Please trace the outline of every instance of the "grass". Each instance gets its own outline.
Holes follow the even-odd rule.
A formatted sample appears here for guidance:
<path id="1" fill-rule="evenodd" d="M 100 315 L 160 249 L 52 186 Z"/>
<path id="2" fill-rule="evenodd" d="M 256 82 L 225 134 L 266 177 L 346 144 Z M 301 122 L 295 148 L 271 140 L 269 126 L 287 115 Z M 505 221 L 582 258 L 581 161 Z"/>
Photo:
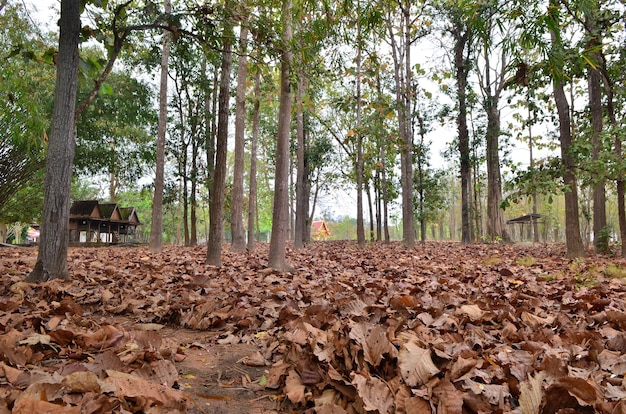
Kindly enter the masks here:
<path id="1" fill-rule="evenodd" d="M 520 257 L 515 258 L 515 264 L 521 266 L 529 267 L 535 264 L 536 261 L 534 257 L 528 256 L 524 256 Z"/>
<path id="2" fill-rule="evenodd" d="M 626 268 L 620 267 L 614 264 L 609 264 L 604 270 L 604 275 L 608 278 L 615 278 L 622 279 L 626 278 Z"/>
<path id="3" fill-rule="evenodd" d="M 490 258 L 486 258 L 483 260 L 483 264 L 487 266 L 491 266 L 499 264 L 502 261 L 501 258 L 497 257 L 488 257 Z"/>

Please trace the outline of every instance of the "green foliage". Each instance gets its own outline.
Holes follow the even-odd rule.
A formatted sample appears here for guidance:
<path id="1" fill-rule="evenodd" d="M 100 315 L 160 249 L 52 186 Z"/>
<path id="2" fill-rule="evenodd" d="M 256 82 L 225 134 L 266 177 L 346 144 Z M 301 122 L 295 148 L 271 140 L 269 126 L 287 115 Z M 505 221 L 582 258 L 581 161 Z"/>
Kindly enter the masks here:
<path id="1" fill-rule="evenodd" d="M 45 143 L 51 110 L 54 84 L 54 68 L 42 62 L 42 56 L 47 52 L 48 46 L 43 42 L 44 36 L 31 26 L 21 5 L 8 4 L 0 15 L 0 26 L 3 34 L 0 38 L 0 50 L 5 51 L 4 58 L 0 60 L 0 123 L 0 207 L 1 215 L 14 214 L 5 210 L 14 208 L 21 203 L 11 198 L 29 185 L 29 183 L 42 168 L 46 147 Z"/>
<path id="2" fill-rule="evenodd" d="M 82 176 L 113 175 L 116 181 L 116 188 L 132 188 L 137 180 L 143 176 L 152 166 L 154 162 L 153 132 L 156 124 L 156 115 L 153 106 L 153 94 L 147 85 L 126 73 L 117 72 L 110 75 L 108 83 L 111 94 L 101 94 L 80 118 L 77 127 L 78 135 L 74 169 Z"/>

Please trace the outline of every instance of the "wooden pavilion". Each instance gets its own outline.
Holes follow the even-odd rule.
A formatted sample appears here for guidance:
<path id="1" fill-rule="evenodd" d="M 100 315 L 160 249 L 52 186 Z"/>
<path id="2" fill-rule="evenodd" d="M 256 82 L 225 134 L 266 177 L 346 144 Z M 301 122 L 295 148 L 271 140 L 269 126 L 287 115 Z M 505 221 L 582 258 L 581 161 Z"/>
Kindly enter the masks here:
<path id="1" fill-rule="evenodd" d="M 320 220 L 318 221 L 313 221 L 311 224 L 311 235 L 312 239 L 317 240 L 322 240 L 326 238 L 332 236 L 324 220 Z"/>
<path id="2" fill-rule="evenodd" d="M 542 235 L 543 241 L 546 241 L 547 234 L 546 233 L 547 230 L 545 216 L 541 214 L 534 213 L 530 213 L 507 221 L 507 225 L 511 226 L 511 235 L 513 239 L 517 239 L 521 241 L 528 240 L 533 240 L 533 226 L 536 222 L 539 228 L 540 224 L 542 228 L 538 233 Z M 540 238 L 538 234 L 538 239 Z"/>
<path id="3" fill-rule="evenodd" d="M 83 200 L 81 201 L 74 201 L 70 209 L 70 216 L 69 223 L 71 243 L 110 243 L 129 242 L 133 241 L 137 226 L 142 224 L 139 219 L 136 211 L 134 207 L 129 207 L 121 208 L 115 203 L 100 203 L 96 200 Z"/>

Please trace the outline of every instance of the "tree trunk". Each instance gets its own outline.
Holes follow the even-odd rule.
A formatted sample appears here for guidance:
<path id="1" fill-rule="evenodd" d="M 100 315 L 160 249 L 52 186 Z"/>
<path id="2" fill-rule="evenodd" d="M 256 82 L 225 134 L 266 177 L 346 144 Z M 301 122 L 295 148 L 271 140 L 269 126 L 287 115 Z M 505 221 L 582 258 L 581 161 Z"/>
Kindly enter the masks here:
<path id="1" fill-rule="evenodd" d="M 617 171 L 616 187 L 616 191 L 618 214 L 618 218 L 621 246 L 621 256 L 626 258 L 626 202 L 625 193 L 626 187 L 624 177 L 626 177 L 626 172 L 623 167 Z M 607 108 L 608 116 L 611 126 L 616 129 L 618 128 L 618 122 L 616 116 L 614 102 L 614 85 L 608 75 L 606 68 L 603 66 L 603 79 L 607 96 Z M 623 158 L 621 135 L 616 133 L 614 141 L 614 152 L 616 160 L 622 160 Z"/>
<path id="2" fill-rule="evenodd" d="M 553 93 L 559 120 L 559 133 L 561 152 L 561 156 L 564 167 L 563 180 L 566 187 L 565 198 L 566 239 L 567 253 L 567 257 L 579 257 L 584 256 L 584 248 L 581 237 L 578 210 L 578 192 L 575 171 L 575 163 L 573 158 L 570 153 L 570 149 L 572 142 L 571 127 L 569 105 L 559 73 L 557 76 L 553 76 Z M 552 48 L 559 54 L 562 46 L 556 32 L 551 31 Z M 556 8 L 555 0 L 551 0 L 550 4 Z"/>
<path id="3" fill-rule="evenodd" d="M 592 138 L 592 158 L 594 162 L 598 162 L 603 145 L 602 140 L 603 123 L 602 92 L 601 86 L 602 80 L 602 74 L 599 68 L 599 65 L 602 60 L 600 53 L 591 53 L 592 58 L 598 65 L 597 67 L 589 67 L 588 74 L 589 103 L 593 133 Z M 593 184 L 593 223 L 594 245 L 597 252 L 605 254 L 609 252 L 609 233 L 607 227 L 606 200 L 605 181 L 603 174 L 596 174 L 597 180 Z M 593 39 L 593 48 L 603 41 L 597 37 Z M 596 28 L 594 22 L 588 22 L 594 30 Z"/>
<path id="4" fill-rule="evenodd" d="M 369 225 L 369 230 L 370 236 L 369 238 L 371 242 L 375 241 L 375 237 L 374 224 L 375 220 L 374 215 L 372 203 L 371 188 L 369 181 L 365 182 L 365 187 L 368 204 L 369 220 L 370 220 Z"/>
<path id="5" fill-rule="evenodd" d="M 390 243 L 390 238 L 388 214 L 388 204 L 389 200 L 387 188 L 388 184 L 387 182 L 386 167 L 386 153 L 383 145 L 381 148 L 381 158 L 382 162 L 381 171 L 381 184 L 382 188 L 383 208 L 383 227 L 384 243 Z"/>
<path id="6" fill-rule="evenodd" d="M 41 227 L 41 235 L 38 255 L 33 271 L 24 279 L 30 283 L 38 283 L 57 278 L 64 279 L 70 278 L 67 266 L 67 259 L 69 236 L 70 193 L 73 161 L 75 150 L 76 118 L 75 118 L 79 55 L 78 49 L 80 33 L 80 0 L 62 0 L 61 5 L 59 47 L 53 116 L 47 151 L 44 193 L 44 204 Z"/>
<path id="7" fill-rule="evenodd" d="M 405 62 L 400 62 L 400 47 L 395 38 L 391 16 L 387 16 L 387 28 L 390 40 L 394 65 L 394 75 L 396 90 L 396 100 L 400 140 L 401 179 L 402 197 L 402 219 L 403 239 L 405 247 L 412 248 L 415 244 L 415 233 L 413 212 L 412 181 L 412 135 L 410 122 L 411 106 L 410 93 L 411 89 L 410 47 L 410 33 L 409 14 L 410 6 L 402 13 L 403 38 Z"/>
<path id="8" fill-rule="evenodd" d="M 224 230 L 223 218 L 224 194 L 227 166 L 228 124 L 230 89 L 230 77 L 232 62 L 232 22 L 226 21 L 224 29 L 222 60 L 220 80 L 218 118 L 216 148 L 215 166 L 212 183 L 212 194 L 210 202 L 210 213 L 209 238 L 207 248 L 207 265 L 221 266 L 222 262 L 221 255 Z"/>
<path id="9" fill-rule="evenodd" d="M 196 213 L 197 201 L 196 196 L 198 172 L 197 164 L 198 152 L 197 127 L 196 128 L 197 123 L 194 121 L 192 128 L 192 154 L 191 179 L 190 206 L 190 235 L 189 246 L 193 247 L 197 246 L 197 211 Z"/>
<path id="10" fill-rule="evenodd" d="M 260 121 L 260 91 L 261 75 L 260 68 L 257 68 L 255 76 L 254 96 L 253 115 L 253 121 L 251 143 L 249 183 L 248 218 L 248 234 L 247 247 L 251 252 L 255 247 L 255 224 L 257 196 L 257 152 Z"/>
<path id="11" fill-rule="evenodd" d="M 212 198 L 213 178 L 215 167 L 216 134 L 217 128 L 216 122 L 217 118 L 216 113 L 219 84 L 219 81 L 217 68 L 215 68 L 212 81 L 211 93 L 206 92 L 204 104 L 205 138 L 205 148 L 207 160 L 206 186 L 209 196 L 209 203 Z M 202 66 L 203 77 L 207 83 L 208 88 L 207 63 L 204 59 Z"/>
<path id="12" fill-rule="evenodd" d="M 183 156 L 181 169 L 182 171 L 182 194 L 183 216 L 184 246 L 189 246 L 190 235 L 189 232 L 189 207 L 188 184 L 187 168 L 188 158 L 187 152 L 188 150 L 188 142 L 183 145 Z"/>
<path id="13" fill-rule="evenodd" d="M 357 35 L 356 76 L 355 80 L 356 84 L 356 160 L 357 206 L 357 242 L 359 246 L 363 247 L 365 243 L 364 216 L 363 207 L 363 184 L 364 180 L 363 175 L 363 147 L 362 124 L 362 107 L 361 84 L 362 51 L 361 26 L 361 19 L 357 19 Z M 360 11 L 360 1 L 358 1 L 357 10 Z"/>
<path id="14" fill-rule="evenodd" d="M 487 96 L 486 112 L 488 117 L 486 136 L 487 189 L 487 235 L 490 242 L 501 240 L 509 243 L 511 239 L 507 231 L 503 212 L 500 206 L 502 199 L 502 185 L 500 165 L 499 150 L 500 122 L 500 112 L 497 107 L 498 103 L 498 99 L 493 96 Z"/>
<path id="15" fill-rule="evenodd" d="M 471 167 L 470 156 L 469 133 L 467 123 L 467 98 L 466 94 L 468 73 L 469 71 L 468 62 L 465 54 L 470 35 L 469 29 L 464 27 L 460 19 L 456 19 L 455 26 L 453 30 L 454 42 L 454 59 L 457 88 L 458 110 L 457 118 L 458 138 L 458 147 L 460 155 L 461 197 L 462 212 L 461 216 L 462 222 L 462 236 L 461 240 L 463 244 L 469 244 L 471 240 Z"/>
<path id="16" fill-rule="evenodd" d="M 294 246 L 297 250 L 304 247 L 307 242 L 307 231 L 309 207 L 309 197 L 310 190 L 308 180 L 309 173 L 307 159 L 307 143 L 305 137 L 304 112 L 303 109 L 303 96 L 305 85 L 304 73 L 300 72 L 298 78 L 296 97 L 296 103 L 297 107 L 296 114 L 297 146 L 296 197 L 295 232 Z"/>
<path id="17" fill-rule="evenodd" d="M 167 120 L 168 78 L 168 65 L 170 50 L 171 34 L 164 30 L 161 62 L 160 86 L 159 95 L 159 114 L 156 149 L 156 165 L 151 227 L 149 251 L 156 254 L 162 251 L 163 209 L 164 175 L 165 153 L 165 147 Z M 171 9 L 171 4 L 170 0 L 165 0 L 165 14 L 170 13 Z"/>
<path id="18" fill-rule="evenodd" d="M 290 75 L 292 60 L 291 44 L 292 38 L 292 0 L 283 0 L 282 17 L 284 19 L 283 50 L 281 55 L 280 100 L 278 119 L 278 134 L 276 152 L 276 164 L 274 202 L 272 220 L 272 230 L 268 262 L 268 266 L 279 271 L 293 270 L 286 262 L 286 242 L 289 220 L 289 195 L 288 191 L 289 177 L 289 149 L 291 109 L 292 104 L 291 97 Z"/>
<path id="19" fill-rule="evenodd" d="M 243 221 L 243 186 L 244 178 L 245 116 L 246 90 L 247 66 L 247 43 L 248 33 L 247 20 L 243 18 L 240 35 L 240 52 L 239 56 L 237 80 L 236 102 L 235 131 L 234 166 L 232 194 L 231 223 L 232 242 L 231 246 L 231 250 L 236 251 L 242 251 L 246 249 L 245 232 Z"/>

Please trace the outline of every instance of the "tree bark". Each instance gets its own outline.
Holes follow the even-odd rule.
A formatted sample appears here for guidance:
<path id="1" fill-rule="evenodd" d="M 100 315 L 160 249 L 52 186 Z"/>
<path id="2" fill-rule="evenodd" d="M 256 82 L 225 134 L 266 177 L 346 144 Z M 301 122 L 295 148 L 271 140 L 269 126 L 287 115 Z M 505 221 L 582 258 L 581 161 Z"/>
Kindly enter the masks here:
<path id="1" fill-rule="evenodd" d="M 362 107 L 361 84 L 362 48 L 362 36 L 361 19 L 357 17 L 357 37 L 356 76 L 355 80 L 356 86 L 356 161 L 357 207 L 357 242 L 359 246 L 363 247 L 365 243 L 364 216 L 363 207 L 363 184 L 364 180 L 363 175 L 363 147 L 362 124 Z M 360 0 L 357 3 L 357 10 L 360 14 Z"/>
<path id="2" fill-rule="evenodd" d="M 460 155 L 461 197 L 462 212 L 461 216 L 462 222 L 462 236 L 461 240 L 463 244 L 469 244 L 471 240 L 471 167 L 470 156 L 469 133 L 467 123 L 467 98 L 466 93 L 469 68 L 467 59 L 465 55 L 466 49 L 469 42 L 470 34 L 469 28 L 463 27 L 462 21 L 457 18 L 452 32 L 454 39 L 454 58 L 455 72 L 457 87 L 458 111 L 457 118 L 458 140 L 458 147 Z"/>
<path id="3" fill-rule="evenodd" d="M 198 169 L 197 165 L 198 151 L 197 126 L 197 122 L 193 120 L 192 129 L 192 157 L 191 174 L 190 209 L 190 235 L 189 246 L 193 247 L 197 246 L 197 202 L 196 193 L 197 189 Z"/>
<path id="4" fill-rule="evenodd" d="M 283 50 L 281 55 L 280 98 L 278 121 L 278 134 L 276 152 L 276 164 L 274 202 L 272 220 L 272 230 L 268 262 L 268 266 L 279 271 L 293 270 L 286 262 L 286 243 L 289 221 L 289 195 L 288 191 L 289 175 L 289 151 L 291 108 L 292 104 L 291 95 L 290 77 L 292 61 L 291 43 L 292 39 L 292 0 L 283 0 L 282 13 L 284 24 L 283 40 L 282 44 Z"/>
<path id="5" fill-rule="evenodd" d="M 245 114 L 246 92 L 247 66 L 247 44 L 248 32 L 247 21 L 244 17 L 241 24 L 240 41 L 240 52 L 238 62 L 236 101 L 235 128 L 234 168 L 233 177 L 232 197 L 231 220 L 231 227 L 232 239 L 231 250 L 239 252 L 246 249 L 245 232 L 243 221 L 244 164 L 245 130 Z"/>
<path id="6" fill-rule="evenodd" d="M 260 124 L 260 93 L 261 75 L 260 68 L 258 68 L 255 75 L 254 97 L 253 114 L 253 121 L 251 142 L 250 157 L 249 189 L 248 210 L 248 234 L 247 247 L 249 251 L 254 250 L 256 242 L 255 231 L 255 222 L 257 207 L 257 162 L 258 140 Z"/>
<path id="7" fill-rule="evenodd" d="M 502 200 L 502 183 L 500 166 L 499 147 L 500 125 L 500 112 L 497 107 L 498 103 L 498 99 L 493 96 L 487 96 L 487 102 L 486 107 L 488 122 L 487 121 L 486 142 L 487 180 L 487 235 L 491 242 L 501 240 L 507 242 L 512 241 L 506 228 L 503 211 L 500 207 Z"/>
<path id="8" fill-rule="evenodd" d="M 561 156 L 564 167 L 563 180 L 566 187 L 565 198 L 566 237 L 567 257 L 579 257 L 584 256 L 584 247 L 581 236 L 580 231 L 578 204 L 578 192 L 575 171 L 575 165 L 574 160 L 570 152 L 572 143 L 570 109 L 564 89 L 563 82 L 561 78 L 562 74 L 558 73 L 553 76 L 553 94 L 558 113 L 559 123 L 559 135 L 561 151 Z M 551 29 L 552 52 L 557 64 L 560 59 L 559 54 L 562 53 L 562 47 L 560 39 L 557 33 Z M 552 7 L 558 7 L 555 0 L 551 0 L 550 3 Z M 562 64 L 556 66 L 562 69 Z"/>
<path id="9" fill-rule="evenodd" d="M 307 151 L 308 147 L 305 132 L 303 102 L 303 97 L 305 85 L 304 73 L 301 70 L 298 77 L 296 96 L 296 103 L 297 107 L 296 114 L 297 145 L 296 192 L 295 234 L 294 241 L 294 247 L 297 249 L 303 248 L 308 241 L 307 236 L 310 190 L 309 175 L 307 157 Z"/>
<path id="10" fill-rule="evenodd" d="M 602 91 L 602 74 L 600 68 L 602 64 L 602 57 L 601 52 L 594 52 L 590 54 L 592 59 L 596 63 L 596 67 L 588 67 L 588 77 L 589 105 L 593 135 L 592 136 L 592 158 L 594 162 L 598 162 L 603 146 L 602 140 L 603 124 Z M 597 180 L 593 184 L 593 223 L 594 245 L 597 252 L 605 254 L 609 252 L 609 234 L 607 226 L 605 179 L 603 174 L 596 174 Z M 587 26 L 591 32 L 592 38 L 589 43 L 590 48 L 595 48 L 602 44 L 601 36 L 598 32 L 597 25 L 595 21 L 595 17 L 599 11 L 597 6 L 587 16 Z"/>
<path id="11" fill-rule="evenodd" d="M 73 161 L 75 150 L 76 119 L 75 115 L 79 57 L 78 49 L 80 33 L 80 0 L 62 0 L 61 5 L 59 47 L 53 116 L 47 154 L 44 193 L 44 205 L 42 219 L 40 244 L 37 258 L 33 271 L 24 279 L 30 283 L 38 283 L 57 278 L 62 279 L 70 279 L 67 264 L 67 257 L 69 238 L 70 193 Z"/>
<path id="12" fill-rule="evenodd" d="M 397 43 L 393 29 L 391 16 L 387 16 L 387 28 L 390 40 L 394 65 L 394 77 L 396 88 L 396 100 L 400 140 L 401 181 L 402 195 L 402 217 L 403 241 L 406 248 L 413 248 L 415 244 L 415 234 L 413 210 L 412 183 L 412 134 L 410 122 L 411 107 L 409 94 L 411 90 L 410 83 L 411 76 L 410 59 L 410 27 L 408 14 L 411 8 L 404 5 L 401 17 L 402 27 L 402 34 L 404 38 L 405 50 L 404 48 L 405 61 L 401 63 L 399 53 L 400 47 Z"/>
<path id="13" fill-rule="evenodd" d="M 165 30 L 163 32 L 163 41 L 161 61 L 160 88 L 159 93 L 159 114 L 156 149 L 156 159 L 155 184 L 153 199 L 151 228 L 149 248 L 150 252 L 155 253 L 161 252 L 162 248 L 163 214 L 164 169 L 165 159 L 165 147 L 167 120 L 168 78 L 168 65 L 170 50 L 171 34 Z M 165 0 L 165 14 L 170 13 L 171 9 L 171 4 L 170 0 Z"/>
<path id="14" fill-rule="evenodd" d="M 222 59 L 220 79 L 218 118 L 216 148 L 215 166 L 212 183 L 212 194 L 210 203 L 209 226 L 209 238 L 207 248 L 207 265 L 221 266 L 222 262 L 221 255 L 224 230 L 223 218 L 224 194 L 227 166 L 228 124 L 230 89 L 230 76 L 232 64 L 232 23 L 226 21 L 224 30 Z"/>

